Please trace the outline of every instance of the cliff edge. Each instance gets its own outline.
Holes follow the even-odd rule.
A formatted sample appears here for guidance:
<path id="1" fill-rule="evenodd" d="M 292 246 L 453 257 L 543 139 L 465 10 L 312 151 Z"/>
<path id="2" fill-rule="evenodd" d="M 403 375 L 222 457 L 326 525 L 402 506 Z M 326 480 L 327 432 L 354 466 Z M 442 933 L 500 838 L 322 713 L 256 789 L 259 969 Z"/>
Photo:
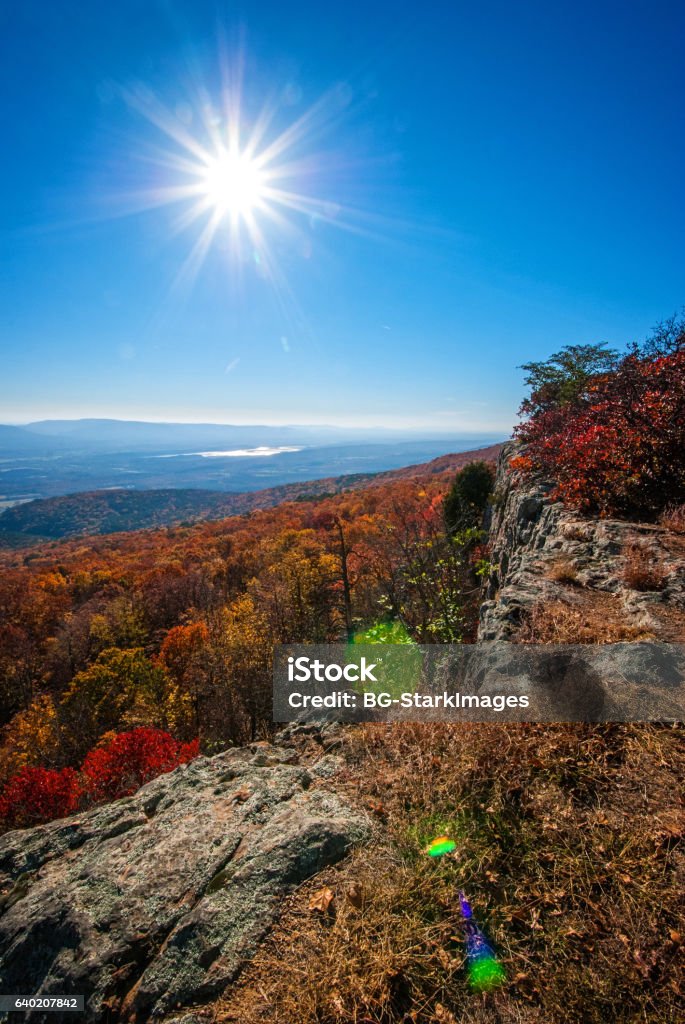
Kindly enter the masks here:
<path id="1" fill-rule="evenodd" d="M 516 446 L 513 441 L 504 446 L 499 458 L 489 533 L 493 570 L 485 587 L 477 640 L 526 640 L 530 642 L 588 643 L 656 639 L 674 643 L 685 642 L 685 537 L 661 525 L 586 517 L 555 500 L 551 483 L 524 481 L 508 467 Z"/>

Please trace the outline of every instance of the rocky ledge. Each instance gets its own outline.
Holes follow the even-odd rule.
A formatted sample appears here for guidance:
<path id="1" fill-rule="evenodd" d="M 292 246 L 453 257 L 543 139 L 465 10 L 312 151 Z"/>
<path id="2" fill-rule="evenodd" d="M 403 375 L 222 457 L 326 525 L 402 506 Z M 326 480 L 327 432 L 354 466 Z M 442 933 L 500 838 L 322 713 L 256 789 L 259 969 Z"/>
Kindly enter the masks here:
<path id="1" fill-rule="evenodd" d="M 606 614 L 611 609 L 618 620 L 632 625 L 636 636 L 624 639 L 650 638 L 681 643 L 685 642 L 685 536 L 676 536 L 659 525 L 586 517 L 551 498 L 553 486 L 542 482 L 524 482 L 509 469 L 509 461 L 516 451 L 515 442 L 504 445 L 499 458 L 489 533 L 493 570 L 486 587 L 480 611 L 478 641 L 513 640 L 534 608 L 561 601 L 584 616 L 593 597 Z M 657 587 L 636 589 L 626 577 L 626 560 L 631 549 L 659 567 L 660 579 Z"/>
<path id="2" fill-rule="evenodd" d="M 340 765 L 330 753 L 308 767 L 301 765 L 294 749 L 281 745 L 258 744 L 197 760 L 147 784 L 129 798 L 44 826 L 10 833 L 0 838 L 0 883 L 3 893 L 0 926 L 0 992 L 86 995 L 88 1022 L 153 1020 L 218 994 L 235 976 L 273 920 L 284 896 L 323 867 L 342 858 L 351 846 L 369 837 L 370 826 L 364 815 L 325 786 Z M 58 1023 L 62 1014 L 17 1014 L 17 1019 Z"/>

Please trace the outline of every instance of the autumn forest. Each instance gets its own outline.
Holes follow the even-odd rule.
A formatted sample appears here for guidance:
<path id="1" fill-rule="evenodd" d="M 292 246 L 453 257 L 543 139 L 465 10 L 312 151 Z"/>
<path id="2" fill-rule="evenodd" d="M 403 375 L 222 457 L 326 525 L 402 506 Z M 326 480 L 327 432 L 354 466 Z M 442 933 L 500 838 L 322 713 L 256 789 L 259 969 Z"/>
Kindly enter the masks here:
<path id="1" fill-rule="evenodd" d="M 0 638 L 1 706 L 5 735 L 0 764 L 5 793 L 0 802 L 6 825 L 16 826 L 60 816 L 95 800 L 119 796 L 199 751 L 210 753 L 271 733 L 271 659 L 274 644 L 292 642 L 336 642 L 385 623 L 398 623 L 418 642 L 451 643 L 473 638 L 484 553 L 479 522 L 467 516 L 447 522 L 442 501 L 456 474 L 447 470 L 436 473 L 426 473 L 314 501 L 291 502 L 213 523 L 71 541 L 4 555 L 0 589 Z M 484 482 L 487 498 L 493 467 L 481 461 L 473 464 Z"/>

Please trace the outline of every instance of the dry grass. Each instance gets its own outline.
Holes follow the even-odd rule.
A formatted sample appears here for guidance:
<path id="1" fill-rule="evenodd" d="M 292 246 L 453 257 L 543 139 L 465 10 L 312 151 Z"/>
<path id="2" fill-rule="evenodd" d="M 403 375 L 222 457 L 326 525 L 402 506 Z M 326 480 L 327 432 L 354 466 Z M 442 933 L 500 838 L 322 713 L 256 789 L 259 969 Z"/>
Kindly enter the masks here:
<path id="1" fill-rule="evenodd" d="M 647 592 L 663 590 L 667 581 L 667 573 L 663 558 L 644 542 L 636 541 L 626 546 L 624 553 L 623 579 L 627 586 L 634 590 Z"/>
<path id="2" fill-rule="evenodd" d="M 659 622 L 658 637 L 663 642 L 685 644 L 685 609 L 666 604 L 657 604 L 652 611 L 653 618 Z"/>
<path id="3" fill-rule="evenodd" d="M 393 726 L 367 725 L 347 732 L 348 789 L 383 820 L 383 835 L 376 845 L 319 876 L 290 899 L 280 923 L 247 969 L 242 982 L 213 1007 L 211 1020 L 244 1024 L 438 1024 L 590 1024 L 679 1021 L 683 1019 L 683 894 L 685 890 L 685 823 L 678 793 L 685 765 L 682 730 L 649 726 Z M 465 980 L 457 891 L 461 887 L 470 895 L 478 918 L 495 943 L 508 975 L 508 985 L 486 996 L 471 993 Z M 434 863 L 422 852 L 427 841 L 444 831 L 457 840 L 456 854 Z M 327 884 L 336 896 L 327 914 L 309 910 L 310 895 Z"/>
<path id="4" fill-rule="evenodd" d="M 678 505 L 672 505 L 663 512 L 660 518 L 660 524 L 669 531 L 679 534 L 685 534 L 685 503 Z"/>
<path id="5" fill-rule="evenodd" d="M 581 605 L 572 605 L 562 601 L 552 601 L 536 604 L 526 618 L 515 638 L 516 642 L 542 644 L 605 644 L 650 639 L 653 635 L 643 628 L 625 621 L 614 595 L 587 592 Z"/>
<path id="6" fill-rule="evenodd" d="M 567 556 L 563 556 L 554 560 L 549 566 L 546 574 L 548 578 L 556 582 L 568 584 L 574 584 L 578 582 L 578 571 L 573 559 Z"/>
<path id="7" fill-rule="evenodd" d="M 563 524 L 560 531 L 562 536 L 567 539 L 582 542 L 587 541 L 590 535 L 590 530 L 586 524 L 575 522 L 572 522 Z"/>

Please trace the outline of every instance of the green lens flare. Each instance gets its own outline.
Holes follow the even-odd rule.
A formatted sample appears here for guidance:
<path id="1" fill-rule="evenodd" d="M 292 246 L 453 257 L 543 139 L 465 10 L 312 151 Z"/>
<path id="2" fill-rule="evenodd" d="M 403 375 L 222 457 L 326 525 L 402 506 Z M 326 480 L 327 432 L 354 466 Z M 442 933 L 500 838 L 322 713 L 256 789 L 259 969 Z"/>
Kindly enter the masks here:
<path id="1" fill-rule="evenodd" d="M 456 842 L 445 836 L 441 836 L 432 841 L 427 848 L 426 852 L 432 857 L 438 857 L 451 852 L 456 848 Z"/>
<path id="2" fill-rule="evenodd" d="M 469 965 L 468 974 L 470 985 L 478 991 L 488 991 L 501 985 L 505 979 L 505 971 L 494 956 L 485 956 L 475 960 Z"/>

